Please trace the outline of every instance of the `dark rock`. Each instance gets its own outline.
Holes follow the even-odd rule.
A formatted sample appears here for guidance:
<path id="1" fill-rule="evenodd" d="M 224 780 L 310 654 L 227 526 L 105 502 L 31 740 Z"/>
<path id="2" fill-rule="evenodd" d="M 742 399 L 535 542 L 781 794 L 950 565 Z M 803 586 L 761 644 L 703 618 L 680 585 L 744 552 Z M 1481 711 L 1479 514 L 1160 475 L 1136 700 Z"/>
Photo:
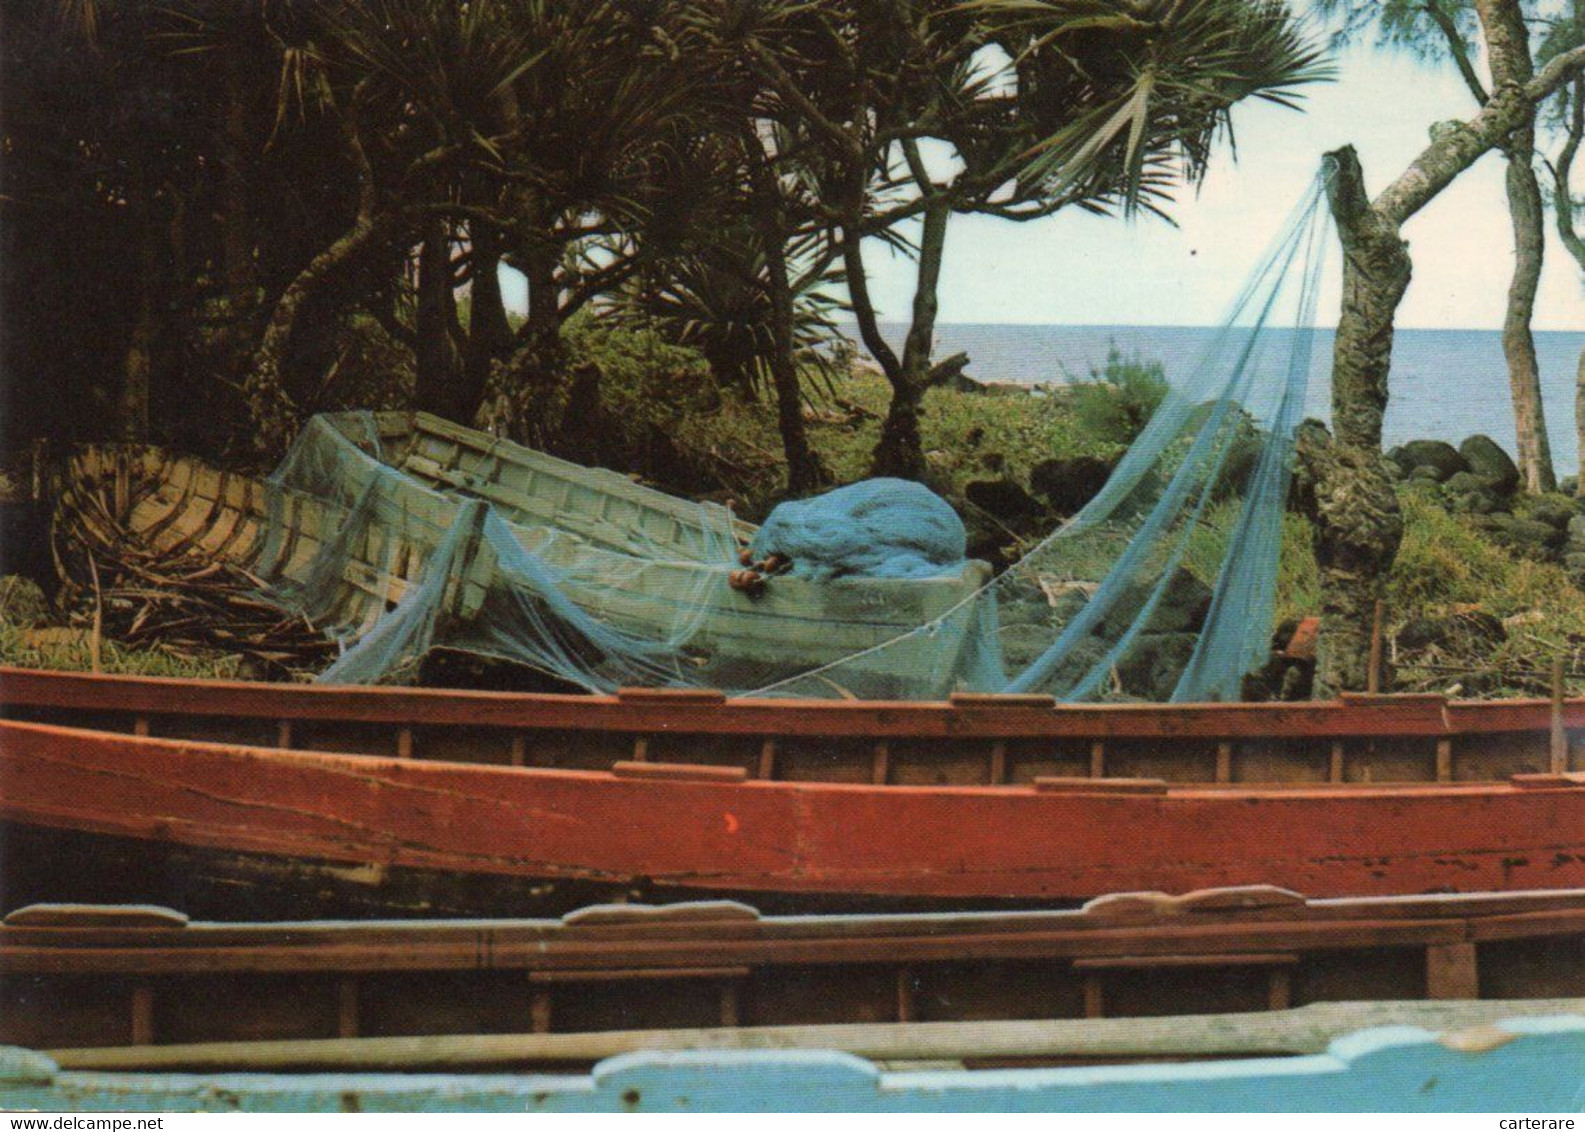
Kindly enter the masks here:
<path id="1" fill-rule="evenodd" d="M 1117 665 L 1117 673 L 1125 693 L 1153 700 L 1165 700 L 1172 694 L 1194 651 L 1198 638 L 1193 632 L 1143 633 Z"/>
<path id="2" fill-rule="evenodd" d="M 1054 458 L 1041 461 L 1031 469 L 1029 480 L 1031 492 L 1045 499 L 1052 509 L 1061 514 L 1068 515 L 1075 513 L 1099 493 L 1114 469 L 1112 464 L 1093 456 L 1079 456 L 1070 458 Z"/>
<path id="3" fill-rule="evenodd" d="M 1458 449 L 1443 441 L 1433 440 L 1415 440 L 1393 451 L 1397 453 L 1395 461 L 1407 474 L 1419 475 L 1423 478 L 1433 478 L 1440 482 L 1461 471 L 1469 471 L 1470 467 Z M 1430 473 L 1422 475 L 1421 469 L 1430 468 Z"/>
<path id="4" fill-rule="evenodd" d="M 1504 500 L 1488 480 L 1472 472 L 1459 472 L 1448 478 L 1443 485 L 1443 497 L 1449 509 L 1457 512 L 1471 514 L 1489 514 L 1503 508 Z"/>
<path id="5" fill-rule="evenodd" d="M 1527 497 L 1515 507 L 1515 512 L 1522 517 L 1544 523 L 1565 530 L 1578 513 L 1576 504 L 1570 497 L 1555 493 Z"/>
<path id="6" fill-rule="evenodd" d="M 1241 690 L 1241 699 L 1245 702 L 1265 702 L 1276 701 L 1291 702 L 1309 699 L 1313 688 L 1314 672 L 1314 661 L 1297 660 L 1283 654 L 1280 650 L 1272 652 L 1263 666 L 1245 677 Z"/>
<path id="7" fill-rule="evenodd" d="M 1564 540 L 1564 529 L 1544 522 L 1502 512 L 1477 517 L 1477 525 L 1487 532 L 1493 541 L 1513 551 L 1535 558 L 1546 559 L 1550 552 L 1561 547 Z"/>
<path id="8" fill-rule="evenodd" d="M 1162 634 L 1198 631 L 1203 625 L 1213 597 L 1211 588 L 1186 570 L 1179 568 L 1167 587 L 1146 628 L 1148 632 Z M 1155 584 L 1154 578 L 1133 583 L 1122 593 L 1101 623 L 1098 631 L 1104 636 L 1115 639 L 1128 629 L 1148 601 Z"/>
<path id="9" fill-rule="evenodd" d="M 1503 496 L 1512 495 L 1519 485 L 1520 473 L 1515 463 L 1501 447 L 1488 436 L 1477 434 L 1466 439 L 1459 447 L 1459 453 L 1464 459 L 1472 473 L 1488 480 L 1495 491 Z"/>
<path id="10" fill-rule="evenodd" d="M 1054 671 L 1050 687 L 1064 690 L 1073 687 L 1087 675 L 1094 666 L 1104 658 L 1108 650 L 1100 640 L 1094 638 L 1079 641 L 1070 652 L 1068 656 Z M 1050 638 L 1046 638 L 1044 644 L 1050 644 Z"/>
<path id="11" fill-rule="evenodd" d="M 1031 517 L 1040 513 L 1042 509 L 1038 501 L 1014 480 L 1004 479 L 971 481 L 964 486 L 964 496 L 967 501 L 998 519 L 1014 521 Z"/>

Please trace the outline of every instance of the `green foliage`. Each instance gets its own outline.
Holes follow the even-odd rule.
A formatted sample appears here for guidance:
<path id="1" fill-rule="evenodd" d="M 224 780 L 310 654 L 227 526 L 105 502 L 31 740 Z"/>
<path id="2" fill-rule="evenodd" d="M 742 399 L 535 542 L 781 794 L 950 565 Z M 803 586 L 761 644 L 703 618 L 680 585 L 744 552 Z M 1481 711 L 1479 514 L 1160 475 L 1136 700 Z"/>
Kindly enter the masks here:
<path id="1" fill-rule="evenodd" d="M 1084 432 L 1109 443 L 1126 447 L 1140 432 L 1167 392 L 1168 385 L 1163 367 L 1159 362 L 1147 362 L 1136 356 L 1125 356 L 1115 346 L 1110 349 L 1103 368 L 1092 369 L 1090 382 L 1075 385 L 1072 396 L 1073 412 Z"/>

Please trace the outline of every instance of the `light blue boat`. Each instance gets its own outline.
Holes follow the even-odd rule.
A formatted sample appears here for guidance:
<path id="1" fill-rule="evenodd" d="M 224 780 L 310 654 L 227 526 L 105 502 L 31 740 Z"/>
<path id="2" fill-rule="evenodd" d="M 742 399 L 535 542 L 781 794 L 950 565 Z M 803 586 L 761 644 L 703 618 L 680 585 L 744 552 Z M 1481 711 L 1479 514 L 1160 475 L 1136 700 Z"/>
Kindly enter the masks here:
<path id="1" fill-rule="evenodd" d="M 860 1057 L 828 1051 L 640 1052 L 608 1058 L 586 1075 L 152 1074 L 61 1071 L 42 1054 L 13 1047 L 0 1049 L 0 1106 L 8 1110 L 334 1112 L 338 1111 L 595 1112 L 845 1111 L 918 1113 L 956 1111 L 1193 1112 L 1241 1111 L 1572 1112 L 1585 1110 L 1585 1015 L 1519 1018 L 1446 1036 L 1405 1025 L 1372 1029 L 1336 1039 L 1325 1054 L 1237 1061 L 1048 1069 L 885 1072 Z"/>

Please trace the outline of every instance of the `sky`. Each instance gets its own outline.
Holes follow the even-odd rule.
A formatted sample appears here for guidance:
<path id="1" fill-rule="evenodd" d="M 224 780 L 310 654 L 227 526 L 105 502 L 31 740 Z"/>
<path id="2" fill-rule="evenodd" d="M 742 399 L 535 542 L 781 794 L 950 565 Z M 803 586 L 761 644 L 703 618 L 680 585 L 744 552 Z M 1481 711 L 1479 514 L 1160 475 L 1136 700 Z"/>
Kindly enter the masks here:
<path id="1" fill-rule="evenodd" d="M 1454 69 L 1362 44 L 1337 52 L 1338 81 L 1306 87 L 1302 113 L 1251 100 L 1233 109 L 1237 151 L 1225 140 L 1200 188 L 1182 188 L 1169 210 L 1177 226 L 1146 215 L 1133 220 L 1097 217 L 1075 210 L 1023 224 L 987 217 L 955 216 L 949 229 L 940 296 L 941 323 L 1112 325 L 1218 325 L 1263 250 L 1313 178 L 1323 153 L 1351 142 L 1358 152 L 1372 195 L 1396 177 L 1425 146 L 1431 123 L 1470 116 L 1477 107 Z M 1400 328 L 1500 329 L 1513 257 L 1501 156 L 1489 153 L 1404 226 L 1414 264 L 1413 280 L 1397 315 Z M 1557 242 L 1549 211 L 1546 260 L 1533 323 L 1535 330 L 1585 330 L 1585 290 L 1578 267 Z M 871 293 L 883 320 L 905 320 L 912 299 L 914 264 L 877 244 L 868 254 Z M 1318 323 L 1336 325 L 1340 270 L 1334 242 L 1320 299 Z M 507 302 L 520 309 L 526 305 L 522 276 L 503 274 Z"/>
<path id="2" fill-rule="evenodd" d="M 1252 101 L 1234 108 L 1237 153 L 1225 142 L 1199 192 L 1185 187 L 1170 212 L 1178 227 L 1145 215 L 1135 220 L 1095 217 L 1075 210 L 1023 224 L 985 217 L 955 217 L 948 233 L 940 298 L 942 323 L 1217 325 L 1266 245 L 1316 173 L 1322 153 L 1351 142 L 1357 150 L 1372 195 L 1396 177 L 1426 145 L 1430 123 L 1469 116 L 1477 108 L 1455 70 L 1361 44 L 1336 54 L 1337 82 L 1307 87 L 1303 113 Z M 1489 153 L 1404 226 L 1414 264 L 1413 280 L 1399 311 L 1399 327 L 1500 329 L 1513 256 L 1501 158 Z M 1585 291 L 1579 269 L 1555 239 L 1550 211 L 1547 254 L 1533 325 L 1537 330 L 1585 330 Z M 878 248 L 871 255 L 871 291 L 884 317 L 906 319 L 913 288 L 913 265 Z M 1333 326 L 1339 305 L 1340 265 L 1334 247 L 1320 301 L 1318 321 Z"/>

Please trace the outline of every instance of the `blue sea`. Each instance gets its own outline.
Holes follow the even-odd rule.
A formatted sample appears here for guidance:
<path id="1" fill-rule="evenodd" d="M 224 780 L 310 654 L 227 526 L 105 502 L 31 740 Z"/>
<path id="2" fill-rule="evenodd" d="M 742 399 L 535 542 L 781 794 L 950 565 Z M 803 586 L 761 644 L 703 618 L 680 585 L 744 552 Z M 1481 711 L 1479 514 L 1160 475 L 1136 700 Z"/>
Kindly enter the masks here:
<path id="1" fill-rule="evenodd" d="M 1455 443 L 1476 432 L 1489 435 L 1513 453 L 1514 424 L 1500 333 L 1492 330 L 1397 330 L 1384 439 L 1388 446 L 1419 438 L 1443 439 Z M 1163 363 L 1170 377 L 1194 364 L 1216 330 L 1202 327 L 951 324 L 938 327 L 935 355 L 939 359 L 964 350 L 971 358 L 968 374 L 978 380 L 996 382 L 1065 382 L 1086 380 L 1105 363 L 1109 349 Z M 1574 406 L 1580 353 L 1585 347 L 1585 331 L 1537 332 L 1535 338 L 1542 378 L 1544 406 L 1555 466 L 1559 477 L 1576 473 L 1579 465 Z M 1308 415 L 1326 419 L 1329 402 L 1332 331 L 1317 333 L 1309 391 Z M 889 324 L 882 329 L 889 340 L 900 344 L 906 328 Z"/>

